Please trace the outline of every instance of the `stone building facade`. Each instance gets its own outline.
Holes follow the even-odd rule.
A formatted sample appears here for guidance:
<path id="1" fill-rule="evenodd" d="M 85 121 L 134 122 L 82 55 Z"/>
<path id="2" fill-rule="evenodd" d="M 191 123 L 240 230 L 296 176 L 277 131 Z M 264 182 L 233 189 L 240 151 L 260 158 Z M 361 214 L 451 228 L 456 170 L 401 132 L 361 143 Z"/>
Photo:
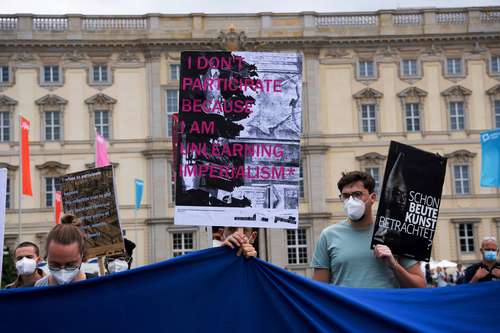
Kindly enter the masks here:
<path id="1" fill-rule="evenodd" d="M 0 167 L 7 167 L 9 176 L 6 244 L 12 246 L 18 241 L 19 113 L 31 120 L 31 159 L 34 196 L 22 198 L 22 240 L 31 240 L 43 245 L 46 235 L 53 224 L 52 199 L 57 176 L 93 167 L 94 127 L 108 138 L 110 156 L 115 168 L 121 221 L 128 238 L 138 243 L 135 264 L 146 264 L 209 246 L 208 234 L 204 228 L 174 226 L 173 221 L 171 115 L 177 111 L 180 51 L 187 50 L 301 51 L 304 55 L 303 102 L 302 175 L 299 231 L 260 230 L 258 246 L 260 257 L 300 274 L 310 275 L 309 262 L 321 229 L 344 218 L 336 184 L 343 170 L 361 169 L 371 172 L 379 183 L 382 179 L 389 141 L 395 140 L 446 156 L 449 160 L 438 227 L 432 257 L 468 263 L 479 259 L 479 245 L 482 237 L 488 235 L 500 236 L 500 198 L 498 189 L 480 188 L 480 131 L 500 127 L 500 7 L 477 8 L 390 10 L 362 13 L 303 13 L 214 14 L 115 16 L 64 15 L 60 16 L 0 15 Z M 134 178 L 145 179 L 145 194 L 141 208 L 134 212 Z"/>

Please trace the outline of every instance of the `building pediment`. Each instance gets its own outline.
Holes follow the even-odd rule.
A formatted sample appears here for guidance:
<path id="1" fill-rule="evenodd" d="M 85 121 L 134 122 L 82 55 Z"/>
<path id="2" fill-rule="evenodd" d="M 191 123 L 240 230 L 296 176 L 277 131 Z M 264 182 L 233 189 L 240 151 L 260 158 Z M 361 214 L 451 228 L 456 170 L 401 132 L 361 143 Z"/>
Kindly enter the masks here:
<path id="1" fill-rule="evenodd" d="M 49 161 L 40 165 L 36 165 L 36 168 L 40 170 L 48 169 L 57 170 L 65 170 L 69 168 L 69 164 L 63 164 L 59 162 L 55 161 Z"/>
<path id="2" fill-rule="evenodd" d="M 107 95 L 102 93 L 99 93 L 85 100 L 86 105 L 87 104 L 94 104 L 105 105 L 114 104 L 118 101 L 117 100 Z"/>
<path id="3" fill-rule="evenodd" d="M 376 163 L 377 162 L 381 162 L 386 160 L 386 157 L 376 152 L 372 152 L 359 156 L 356 157 L 356 160 L 364 162 L 372 162 Z"/>
<path id="4" fill-rule="evenodd" d="M 49 94 L 40 98 L 35 101 L 35 104 L 39 105 L 50 106 L 54 106 L 65 105 L 69 102 L 68 101 L 61 97 L 53 94 Z"/>
<path id="5" fill-rule="evenodd" d="M 6 170 L 13 172 L 11 171 L 16 171 L 19 167 L 17 166 L 2 162 L 0 162 L 0 169 L 3 168 L 8 169 Z"/>
<path id="6" fill-rule="evenodd" d="M 18 102 L 15 100 L 5 95 L 0 95 L 0 106 L 8 106 L 17 105 Z"/>
<path id="7" fill-rule="evenodd" d="M 409 87 L 398 93 L 398 97 L 404 97 L 402 98 L 409 97 L 415 97 L 419 98 L 427 96 L 427 92 L 417 87 Z"/>
<path id="8" fill-rule="evenodd" d="M 486 91 L 486 94 L 489 95 L 499 95 L 500 93 L 500 84 L 498 84 L 494 86 Z"/>
<path id="9" fill-rule="evenodd" d="M 372 88 L 366 88 L 354 94 L 353 97 L 356 99 L 378 99 L 382 98 L 383 94 L 380 92 Z"/>
<path id="10" fill-rule="evenodd" d="M 459 85 L 455 85 L 455 86 L 450 87 L 441 93 L 442 96 L 449 97 L 458 97 L 467 96 L 472 94 L 472 91 L 466 88 Z"/>
<path id="11" fill-rule="evenodd" d="M 475 157 L 476 155 L 477 154 L 464 149 L 461 150 L 458 150 L 448 154 L 445 154 L 444 157 L 450 159 L 454 159 L 462 161 L 467 161 L 467 160 Z"/>

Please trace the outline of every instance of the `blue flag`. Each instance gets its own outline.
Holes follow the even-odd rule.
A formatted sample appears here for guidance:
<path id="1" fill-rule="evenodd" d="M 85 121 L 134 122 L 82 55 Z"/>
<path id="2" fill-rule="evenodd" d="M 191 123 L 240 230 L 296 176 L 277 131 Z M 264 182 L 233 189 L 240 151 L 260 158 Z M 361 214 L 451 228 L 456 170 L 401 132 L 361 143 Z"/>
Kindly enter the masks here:
<path id="1" fill-rule="evenodd" d="M 135 209 L 137 210 L 139 209 L 141 204 L 143 191 L 144 185 L 144 181 L 143 181 L 139 179 L 135 179 Z"/>
<path id="2" fill-rule="evenodd" d="M 481 132 L 480 136 L 481 138 L 482 160 L 482 164 L 480 185 L 483 187 L 500 187 L 500 129 L 492 130 L 491 131 Z"/>

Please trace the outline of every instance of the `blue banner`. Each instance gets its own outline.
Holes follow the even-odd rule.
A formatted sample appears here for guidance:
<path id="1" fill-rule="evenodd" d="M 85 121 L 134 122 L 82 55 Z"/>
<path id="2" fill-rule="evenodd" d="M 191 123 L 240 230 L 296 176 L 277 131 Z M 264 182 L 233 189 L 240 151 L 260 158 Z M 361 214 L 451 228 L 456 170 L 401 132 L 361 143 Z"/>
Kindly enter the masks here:
<path id="1" fill-rule="evenodd" d="M 245 259 L 226 247 L 219 247 L 195 252 L 156 264 L 64 286 L 0 290 L 1 332 L 72 333 L 105 332 L 236 332 L 240 333 L 271 332 L 385 332 L 438 332 L 493 332 L 498 330 L 498 311 L 500 304 L 500 281 L 488 282 L 444 288 L 412 289 L 357 289 L 332 286 L 307 279 L 258 259 Z M 32 309 L 27 320 L 26 309 Z"/>
<path id="2" fill-rule="evenodd" d="M 485 187 L 500 187 L 500 128 L 495 130 L 488 131 L 480 133 L 481 141 L 482 156 L 481 161 L 481 175 L 480 186 Z"/>
<path id="3" fill-rule="evenodd" d="M 137 210 L 139 209 L 141 204 L 143 191 L 144 185 L 144 181 L 139 179 L 135 179 L 135 209 Z"/>

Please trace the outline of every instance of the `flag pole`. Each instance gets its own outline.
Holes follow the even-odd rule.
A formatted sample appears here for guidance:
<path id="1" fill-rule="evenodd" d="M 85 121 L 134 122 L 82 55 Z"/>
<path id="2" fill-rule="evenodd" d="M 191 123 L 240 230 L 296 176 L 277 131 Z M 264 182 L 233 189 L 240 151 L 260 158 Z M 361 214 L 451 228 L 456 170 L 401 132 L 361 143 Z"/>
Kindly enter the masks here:
<path id="1" fill-rule="evenodd" d="M 22 128 L 21 124 L 22 120 L 21 119 L 22 115 L 23 114 L 19 113 L 19 136 L 18 140 L 19 144 L 19 165 L 20 169 L 18 187 L 18 235 L 19 243 L 21 243 L 22 226 L 21 226 L 22 204 L 22 178 L 23 173 L 22 152 Z"/>

